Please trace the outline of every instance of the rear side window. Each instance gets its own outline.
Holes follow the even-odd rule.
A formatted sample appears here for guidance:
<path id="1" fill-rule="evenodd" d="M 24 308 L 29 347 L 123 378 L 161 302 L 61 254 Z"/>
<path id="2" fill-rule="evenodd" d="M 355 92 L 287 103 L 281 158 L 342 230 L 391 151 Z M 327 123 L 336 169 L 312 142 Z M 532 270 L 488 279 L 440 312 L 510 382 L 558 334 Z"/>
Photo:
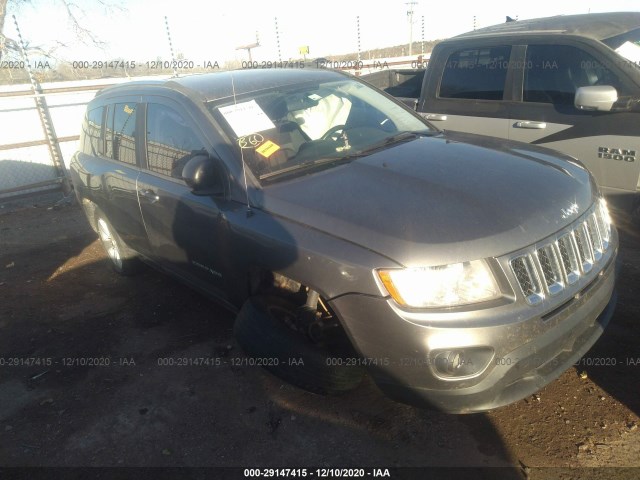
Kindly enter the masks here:
<path id="1" fill-rule="evenodd" d="M 183 116 L 175 110 L 170 107 L 160 104 L 148 103 L 147 108 L 147 134 L 146 138 L 147 164 L 150 171 L 181 179 L 183 166 L 195 155 L 204 151 L 203 144 Z"/>
<path id="2" fill-rule="evenodd" d="M 445 66 L 439 93 L 439 98 L 493 100 L 502 100 L 503 97 L 511 50 L 511 46 L 495 46 L 491 47 L 458 50 L 450 55 Z"/>
<path id="3" fill-rule="evenodd" d="M 96 156 L 103 155 L 104 153 L 102 131 L 103 113 L 105 108 L 101 107 L 97 107 L 87 112 L 83 133 L 83 147 L 82 149 L 85 154 Z"/>
<path id="4" fill-rule="evenodd" d="M 579 48 L 566 45 L 528 45 L 527 50 L 523 95 L 524 102 L 551 103 L 557 105 L 574 105 L 574 98 L 577 88 L 585 86 L 604 85 L 612 86 L 618 90 L 619 96 L 624 94 L 622 85 L 616 75 L 604 66 L 590 54 Z"/>
<path id="5" fill-rule="evenodd" d="M 105 130 L 105 154 L 106 156 L 130 165 L 136 165 L 135 131 L 136 125 L 136 117 L 137 103 L 118 103 L 109 106 Z"/>

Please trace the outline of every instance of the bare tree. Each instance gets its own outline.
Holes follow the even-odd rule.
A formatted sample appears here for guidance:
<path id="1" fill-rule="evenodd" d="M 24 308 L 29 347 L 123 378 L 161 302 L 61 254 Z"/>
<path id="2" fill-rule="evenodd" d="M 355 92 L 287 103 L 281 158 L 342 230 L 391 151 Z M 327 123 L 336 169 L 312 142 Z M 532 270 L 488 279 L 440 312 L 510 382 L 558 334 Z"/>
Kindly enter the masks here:
<path id="1" fill-rule="evenodd" d="M 65 10 L 69 22 L 78 40 L 86 44 L 101 48 L 105 46 L 104 42 L 99 39 L 90 29 L 84 26 L 81 19 L 84 12 L 81 7 L 69 0 L 54 0 Z M 9 38 L 4 35 L 7 12 L 7 6 L 12 5 L 19 8 L 30 5 L 35 6 L 38 0 L 0 0 L 0 58 L 13 52 L 19 52 L 19 47 L 16 39 Z M 67 46 L 57 41 L 55 44 L 47 48 L 41 47 L 30 47 L 28 51 L 47 57 L 53 57 L 53 52 L 59 47 Z M 101 0 L 95 0 L 96 6 L 100 6 L 106 11 L 115 9 L 124 10 L 121 6 Z"/>
<path id="2" fill-rule="evenodd" d="M 4 27 L 7 9 L 7 0 L 0 0 L 0 60 L 8 50 L 17 50 L 17 43 L 13 39 L 7 38 L 4 34 Z"/>

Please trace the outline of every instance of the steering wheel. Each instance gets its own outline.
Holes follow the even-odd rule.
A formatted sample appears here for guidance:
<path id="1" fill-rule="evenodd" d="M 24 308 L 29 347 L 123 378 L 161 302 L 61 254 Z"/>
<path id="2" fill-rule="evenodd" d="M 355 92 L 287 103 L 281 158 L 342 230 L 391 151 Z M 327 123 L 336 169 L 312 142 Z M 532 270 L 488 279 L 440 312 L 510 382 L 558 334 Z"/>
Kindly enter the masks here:
<path id="1" fill-rule="evenodd" d="M 344 124 L 339 124 L 341 125 L 336 125 L 332 127 L 326 132 L 322 135 L 321 139 L 323 140 L 327 140 L 331 139 L 337 141 L 340 135 L 336 135 L 340 132 L 344 131 L 346 127 Z"/>

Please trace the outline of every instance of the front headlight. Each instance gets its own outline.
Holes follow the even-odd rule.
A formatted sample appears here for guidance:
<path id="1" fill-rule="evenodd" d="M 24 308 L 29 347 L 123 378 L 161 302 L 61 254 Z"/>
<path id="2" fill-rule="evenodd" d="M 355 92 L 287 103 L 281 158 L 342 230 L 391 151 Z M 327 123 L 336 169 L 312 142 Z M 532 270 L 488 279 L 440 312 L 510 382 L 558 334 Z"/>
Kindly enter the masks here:
<path id="1" fill-rule="evenodd" d="M 612 222 L 606 201 L 602 196 L 599 200 L 595 213 L 595 218 L 602 243 L 602 249 L 605 250 L 608 248 L 611 237 Z"/>
<path id="2" fill-rule="evenodd" d="M 500 296 L 500 291 L 494 277 L 485 261 L 480 260 L 461 263 L 430 267 L 414 267 L 399 269 L 378 270 L 377 275 L 388 292 L 397 303 L 403 306 L 418 308 L 443 307 L 470 304 L 490 300 Z"/>

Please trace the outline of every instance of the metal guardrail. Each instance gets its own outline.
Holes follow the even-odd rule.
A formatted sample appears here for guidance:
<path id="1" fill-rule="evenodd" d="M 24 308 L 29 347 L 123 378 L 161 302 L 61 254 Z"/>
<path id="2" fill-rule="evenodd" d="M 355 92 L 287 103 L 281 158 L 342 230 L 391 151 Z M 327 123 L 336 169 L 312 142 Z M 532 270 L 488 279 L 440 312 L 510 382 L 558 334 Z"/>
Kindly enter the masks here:
<path id="1" fill-rule="evenodd" d="M 54 94 L 73 93 L 77 92 L 96 91 L 113 85 L 113 83 L 107 83 L 109 84 L 85 86 L 63 87 L 44 88 L 42 94 L 34 94 L 31 89 L 27 90 L 15 91 L 0 92 L 0 98 L 5 97 L 32 97 L 45 96 Z"/>
<path id="2" fill-rule="evenodd" d="M 82 107 L 88 103 L 88 98 L 86 101 L 70 98 L 68 102 L 60 103 L 52 99 L 63 95 L 76 96 L 86 93 L 90 94 L 113 84 L 111 83 L 80 86 L 41 88 L 35 94 L 33 88 L 0 92 L 0 103 L 4 103 L 4 108 L 0 107 L 0 114 L 16 114 L 34 118 L 29 123 L 29 129 L 33 129 L 31 136 L 38 139 L 0 144 L 0 152 L 7 154 L 0 157 L 0 203 L 29 195 L 58 190 L 68 194 L 70 185 L 66 173 L 60 145 L 78 141 L 80 135 L 56 135 L 50 113 L 70 107 Z M 40 116 L 42 107 L 46 109 L 51 131 L 46 130 L 41 118 L 39 123 L 34 113 Z M 57 152 L 58 162 L 51 153 L 52 145 Z M 33 99 L 33 105 L 24 104 L 29 99 Z M 12 105 L 13 98 L 19 103 L 16 107 Z"/>
<path id="3" fill-rule="evenodd" d="M 113 78 L 78 80 L 40 85 L 35 78 L 31 85 L 0 85 L 0 179 L 0 203 L 5 201 L 40 193 L 64 189 L 65 185 L 69 186 L 64 159 L 69 160 L 75 149 L 75 144 L 79 139 L 80 122 L 86 105 L 98 90 L 132 80 L 128 77 L 113 77 Z M 144 77 L 135 77 L 134 80 L 167 79 L 169 75 L 151 75 Z M 44 107 L 46 117 L 48 129 L 42 121 L 42 111 Z"/>
<path id="4" fill-rule="evenodd" d="M 43 145 L 47 145 L 47 140 L 38 140 L 34 141 L 24 142 L 19 143 L 0 145 L 0 151 L 5 150 L 10 150 Z M 62 137 L 57 137 L 57 141 L 63 143 L 61 142 L 76 141 L 80 139 L 79 135 L 74 136 Z M 4 192 L 4 190 L 0 190 L 0 194 Z"/>
<path id="5" fill-rule="evenodd" d="M 61 144 L 78 141 L 80 135 L 71 135 L 57 136 L 51 115 L 51 109 L 70 107 L 80 107 L 87 102 L 70 102 L 50 107 L 44 97 L 50 92 L 41 90 L 40 98 L 35 98 L 32 92 L 25 91 L 13 92 L 1 92 L 0 100 L 21 99 L 17 109 L 9 102 L 2 102 L 5 108 L 0 107 L 0 113 L 9 118 L 9 123 L 4 118 L 2 123 L 6 125 L 3 141 L 0 145 L 0 193 L 0 202 L 9 200 L 29 194 L 38 194 L 45 191 L 60 190 L 65 194 L 70 193 L 70 183 L 67 177 L 62 153 Z M 28 124 L 20 136 L 12 136 L 8 133 L 12 123 L 15 130 L 24 124 Z M 25 105 L 24 100 L 34 98 L 33 105 Z M 45 109 L 47 123 L 42 121 L 42 109 Z M 24 141 L 5 142 L 11 139 Z M 53 149 L 57 155 L 51 154 Z M 17 124 L 12 122 L 15 117 Z"/>

